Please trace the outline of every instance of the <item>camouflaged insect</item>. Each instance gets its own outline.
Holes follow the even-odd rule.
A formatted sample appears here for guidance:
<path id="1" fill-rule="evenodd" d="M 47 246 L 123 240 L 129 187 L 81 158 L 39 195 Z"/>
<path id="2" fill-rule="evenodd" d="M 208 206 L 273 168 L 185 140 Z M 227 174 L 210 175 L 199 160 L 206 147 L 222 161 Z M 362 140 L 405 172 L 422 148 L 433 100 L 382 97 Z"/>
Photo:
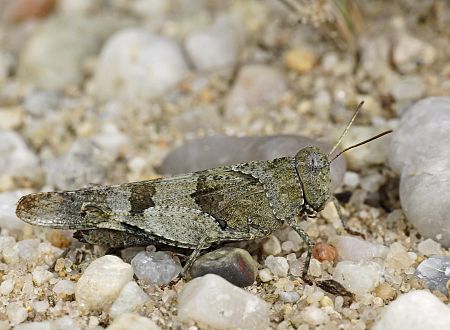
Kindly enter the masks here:
<path id="1" fill-rule="evenodd" d="M 194 250 L 185 266 L 185 272 L 202 250 L 218 243 L 247 240 L 264 237 L 288 223 L 304 239 L 308 247 L 308 254 L 303 275 L 307 274 L 313 242 L 299 226 L 299 221 L 305 220 L 307 216 L 315 216 L 329 200 L 334 200 L 330 192 L 330 157 L 315 146 L 302 149 L 293 157 L 284 157 L 269 161 L 256 161 L 211 169 L 174 177 L 111 186 L 87 188 L 71 191 L 37 193 L 22 197 L 18 203 L 16 213 L 19 218 L 33 225 L 62 229 L 76 229 L 75 237 L 88 243 L 119 247 L 157 243 Z M 345 220 L 341 218 L 346 229 Z"/>

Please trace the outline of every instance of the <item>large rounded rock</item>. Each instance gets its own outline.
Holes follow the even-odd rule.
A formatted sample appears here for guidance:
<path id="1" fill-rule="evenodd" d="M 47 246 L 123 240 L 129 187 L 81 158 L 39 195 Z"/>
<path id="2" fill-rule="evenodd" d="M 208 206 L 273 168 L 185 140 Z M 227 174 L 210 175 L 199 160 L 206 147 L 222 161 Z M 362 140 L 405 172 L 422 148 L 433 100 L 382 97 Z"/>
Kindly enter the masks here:
<path id="1" fill-rule="evenodd" d="M 442 97 L 431 97 L 418 102 L 407 111 L 401 119 L 399 126 L 394 133 L 390 147 L 389 161 L 394 170 L 401 174 L 400 191 L 400 198 L 403 210 L 408 218 L 423 236 L 437 240 L 445 247 L 450 247 L 450 219 L 447 214 L 450 209 L 450 152 L 450 98 Z"/>

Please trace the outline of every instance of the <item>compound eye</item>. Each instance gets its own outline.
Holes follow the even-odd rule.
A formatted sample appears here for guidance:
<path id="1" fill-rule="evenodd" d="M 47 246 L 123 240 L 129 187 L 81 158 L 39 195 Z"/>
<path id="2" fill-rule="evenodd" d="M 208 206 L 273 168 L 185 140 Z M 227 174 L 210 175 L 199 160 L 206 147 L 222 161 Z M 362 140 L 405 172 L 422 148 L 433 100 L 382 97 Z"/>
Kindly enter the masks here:
<path id="1" fill-rule="evenodd" d="M 323 166 L 322 162 L 319 155 L 315 154 L 311 154 L 309 157 L 309 161 L 308 162 L 312 170 L 316 171 L 321 169 Z"/>

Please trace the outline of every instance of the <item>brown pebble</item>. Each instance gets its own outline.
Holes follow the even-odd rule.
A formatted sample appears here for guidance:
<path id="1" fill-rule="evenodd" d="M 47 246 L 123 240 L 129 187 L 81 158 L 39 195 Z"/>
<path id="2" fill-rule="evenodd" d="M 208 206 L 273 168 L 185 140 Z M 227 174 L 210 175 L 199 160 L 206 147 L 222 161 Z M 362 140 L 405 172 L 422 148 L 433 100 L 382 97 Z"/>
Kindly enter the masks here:
<path id="1" fill-rule="evenodd" d="M 56 0 L 11 0 L 8 1 L 4 10 L 4 17 L 7 21 L 18 22 L 26 20 L 32 18 L 39 18 L 44 17 L 50 14 L 54 9 L 56 4 Z"/>
<path id="2" fill-rule="evenodd" d="M 380 298 L 381 298 L 386 301 L 386 300 L 390 300 L 394 298 L 395 294 L 395 289 L 389 284 L 385 282 L 376 287 L 375 290 L 375 294 Z"/>
<path id="3" fill-rule="evenodd" d="M 71 238 L 67 237 L 62 231 L 58 230 L 50 230 L 46 235 L 46 237 L 50 242 L 53 246 L 60 248 L 66 248 L 70 246 L 71 242 Z"/>
<path id="4" fill-rule="evenodd" d="M 313 249 L 312 254 L 314 258 L 321 262 L 324 261 L 329 261 L 333 262 L 335 261 L 337 257 L 337 253 L 336 248 L 332 245 L 328 244 L 324 242 L 317 242 Z"/>

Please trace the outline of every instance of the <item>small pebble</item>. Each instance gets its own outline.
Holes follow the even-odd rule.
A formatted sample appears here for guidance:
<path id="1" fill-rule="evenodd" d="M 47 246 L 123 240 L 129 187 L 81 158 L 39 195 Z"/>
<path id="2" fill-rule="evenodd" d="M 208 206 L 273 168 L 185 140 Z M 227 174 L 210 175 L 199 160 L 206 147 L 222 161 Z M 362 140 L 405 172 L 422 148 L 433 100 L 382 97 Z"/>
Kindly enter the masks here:
<path id="1" fill-rule="evenodd" d="M 377 286 L 374 291 L 376 295 L 386 301 L 387 300 L 391 300 L 395 295 L 395 291 L 394 289 L 389 283 L 385 282 Z"/>
<path id="2" fill-rule="evenodd" d="M 42 269 L 38 268 L 40 269 L 35 269 L 32 271 L 32 275 L 33 281 L 37 286 L 41 286 L 43 284 L 47 282 L 52 278 L 54 277 L 54 274 L 49 271 L 45 269 Z"/>
<path id="3" fill-rule="evenodd" d="M 291 291 L 284 291 L 279 294 L 280 301 L 281 300 L 286 303 L 293 303 L 297 302 L 300 298 L 300 296 L 297 292 Z"/>
<path id="4" fill-rule="evenodd" d="M 433 63 L 436 57 L 436 49 L 430 44 L 406 33 L 401 33 L 394 45 L 392 56 L 394 64 L 401 73 L 410 73 L 414 72 L 420 68 L 428 66 Z"/>
<path id="5" fill-rule="evenodd" d="M 119 295 L 112 305 L 109 311 L 109 316 L 114 319 L 128 312 L 132 312 L 150 300 L 150 298 L 139 286 L 136 282 L 132 281 L 124 286 L 120 292 Z"/>
<path id="6" fill-rule="evenodd" d="M 293 49 L 286 52 L 283 57 L 284 62 L 288 69 L 292 70 L 298 73 L 303 74 L 308 73 L 314 67 L 316 60 L 316 56 L 312 51 L 305 49 Z"/>
<path id="7" fill-rule="evenodd" d="M 435 241 L 432 239 L 428 238 L 418 244 L 417 248 L 420 253 L 426 256 L 429 256 L 442 254 L 442 250 L 440 244 Z"/>
<path id="8" fill-rule="evenodd" d="M 46 300 L 42 300 L 44 301 L 35 301 L 33 304 L 33 308 L 36 313 L 43 313 L 48 310 L 48 309 L 50 306 L 48 301 Z"/>
<path id="9" fill-rule="evenodd" d="M 370 260 L 374 258 L 386 258 L 388 253 L 389 249 L 383 245 L 377 243 L 373 243 L 355 236 L 341 235 L 343 236 L 337 236 L 330 242 L 336 247 L 338 256 L 340 260 L 346 260 L 353 261 L 357 262 L 363 260 Z"/>
<path id="10" fill-rule="evenodd" d="M 138 279 L 148 284 L 164 285 L 169 283 L 178 276 L 182 269 L 179 259 L 171 253 L 163 251 L 152 252 L 142 251 L 137 254 L 132 260 L 131 263 L 134 273 Z"/>
<path id="11" fill-rule="evenodd" d="M 262 244 L 262 249 L 265 254 L 270 255 L 276 255 L 281 253 L 281 247 L 279 239 L 274 235 L 269 235 L 269 236 L 266 241 Z"/>
<path id="12" fill-rule="evenodd" d="M 116 318 L 106 329 L 111 330 L 132 330 L 136 329 L 155 330 L 160 330 L 160 327 L 154 322 L 148 318 L 139 315 L 134 313 L 124 313 Z"/>
<path id="13" fill-rule="evenodd" d="M 437 290 L 441 292 L 446 295 L 449 295 L 447 284 L 450 279 L 450 257 L 446 256 L 431 256 L 431 257 L 423 261 L 418 265 L 416 270 L 414 274 L 419 278 L 424 280 L 430 290 Z"/>
<path id="14" fill-rule="evenodd" d="M 50 14 L 54 9 L 56 4 L 56 0 L 16 0 L 12 1 L 6 1 L 3 16 L 8 21 L 18 22 L 34 18 L 41 18 L 46 16 Z"/>
<path id="15" fill-rule="evenodd" d="M 4 279 L 0 285 L 0 294 L 6 296 L 10 294 L 13 291 L 15 282 L 13 278 L 7 278 L 9 279 Z"/>
<path id="16" fill-rule="evenodd" d="M 187 283 L 181 292 L 178 298 L 178 316 L 181 321 L 186 321 L 193 320 L 200 323 L 205 324 L 213 328 L 224 329 L 234 328 L 249 329 L 266 329 L 269 325 L 269 305 L 258 297 L 246 291 L 231 284 L 219 276 L 213 274 L 209 274 L 202 277 L 197 278 Z"/>
<path id="17" fill-rule="evenodd" d="M 407 76 L 409 77 L 404 77 L 393 83 L 391 87 L 390 86 L 391 93 L 395 100 L 399 102 L 410 101 L 414 101 L 419 99 L 425 95 L 426 90 L 426 86 L 424 82 L 420 77 L 414 76 Z"/>
<path id="18" fill-rule="evenodd" d="M 383 309 L 379 318 L 372 327 L 373 330 L 440 330 L 450 328 L 450 308 L 443 303 L 431 293 L 425 290 L 417 290 L 406 293 L 400 296 Z"/>
<path id="19" fill-rule="evenodd" d="M 360 177 L 358 173 L 350 171 L 346 171 L 344 175 L 343 183 L 350 188 L 355 188 L 359 185 L 360 181 Z"/>
<path id="20" fill-rule="evenodd" d="M 265 260 L 265 266 L 270 269 L 270 270 L 275 276 L 282 277 L 286 277 L 288 273 L 289 269 L 289 265 L 285 257 L 275 257 L 271 255 L 269 255 Z"/>
<path id="21" fill-rule="evenodd" d="M 337 253 L 336 248 L 332 245 L 328 244 L 324 242 L 317 242 L 314 247 L 312 253 L 312 254 L 314 258 L 321 262 L 324 261 L 328 261 L 333 262 L 335 261 L 337 257 Z"/>
<path id="22" fill-rule="evenodd" d="M 330 319 L 326 312 L 325 313 L 322 309 L 315 306 L 306 306 L 301 313 L 303 320 L 309 324 L 313 326 L 317 326 L 322 325 L 328 323 Z"/>
<path id="23" fill-rule="evenodd" d="M 200 277 L 209 273 L 219 275 L 231 283 L 239 287 L 245 287 L 253 284 L 256 279 L 257 271 L 257 265 L 248 251 L 237 248 L 225 247 L 213 251 L 203 255 L 196 260 L 192 266 L 190 273 L 193 278 Z"/>
<path id="24" fill-rule="evenodd" d="M 415 259 L 410 256 L 405 248 L 400 242 L 396 242 L 390 245 L 389 251 L 386 258 L 386 265 L 393 268 L 398 269 L 405 269 L 409 267 L 414 263 Z"/>
<path id="25" fill-rule="evenodd" d="M 337 281 L 352 293 L 363 295 L 364 294 L 372 291 L 379 283 L 382 273 L 382 269 L 380 265 L 374 262 L 368 261 L 357 263 L 350 261 L 342 261 L 337 264 L 333 273 L 333 279 Z"/>
<path id="26" fill-rule="evenodd" d="M 125 284 L 132 280 L 133 276 L 133 270 L 130 264 L 125 263 L 119 258 L 115 256 L 107 255 L 93 261 L 86 269 L 76 284 L 75 294 L 76 300 L 84 309 L 95 310 L 107 310 L 117 297 Z"/>
<path id="27" fill-rule="evenodd" d="M 53 288 L 53 292 L 55 292 L 58 296 L 63 297 L 73 295 L 75 292 L 75 282 L 68 280 L 61 280 L 57 282 Z"/>
<path id="28" fill-rule="evenodd" d="M 268 282 L 272 280 L 273 278 L 272 274 L 270 270 L 266 268 L 259 270 L 258 275 L 258 276 L 262 282 Z M 1 287 L 0 285 L 0 289 L 1 291 Z"/>
<path id="29" fill-rule="evenodd" d="M 17 302 L 10 302 L 6 307 L 6 313 L 9 320 L 12 325 L 16 325 L 21 323 L 25 321 L 28 316 L 28 314 L 27 310 L 23 307 L 21 303 Z"/>

